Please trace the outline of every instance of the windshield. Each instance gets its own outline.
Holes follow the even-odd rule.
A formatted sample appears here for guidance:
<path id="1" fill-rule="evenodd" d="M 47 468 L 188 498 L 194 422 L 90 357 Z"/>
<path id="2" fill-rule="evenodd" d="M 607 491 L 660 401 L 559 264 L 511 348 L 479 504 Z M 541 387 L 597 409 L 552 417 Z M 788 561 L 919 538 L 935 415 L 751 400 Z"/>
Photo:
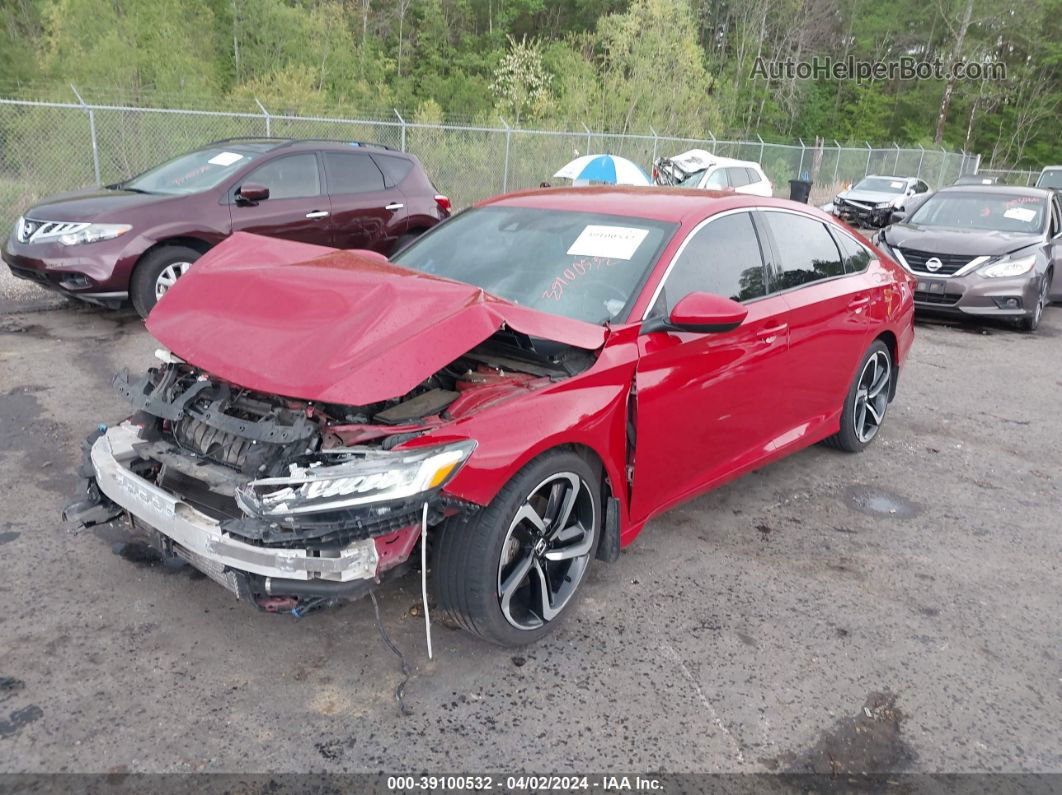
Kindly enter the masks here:
<path id="1" fill-rule="evenodd" d="M 237 152 L 218 147 L 205 149 L 179 156 L 123 183 L 118 187 L 151 193 L 181 195 L 194 193 L 212 188 L 253 160 L 257 154 L 245 151 Z"/>
<path id="2" fill-rule="evenodd" d="M 1053 170 L 1045 171 L 1039 176 L 1036 186 L 1041 188 L 1062 189 L 1062 169 L 1057 169 Z"/>
<path id="3" fill-rule="evenodd" d="M 897 194 L 902 193 L 906 190 L 907 182 L 901 179 L 893 179 L 881 177 L 869 177 L 862 180 L 854 186 L 853 190 L 886 193 L 893 193 Z"/>
<path id="4" fill-rule="evenodd" d="M 909 223 L 927 226 L 1021 233 L 1037 233 L 1042 229 L 1047 205 L 1043 198 L 1010 194 L 958 193 L 936 193 L 910 217 Z"/>
<path id="5" fill-rule="evenodd" d="M 701 179 L 705 173 L 707 169 L 702 169 L 692 173 L 683 179 L 678 184 L 678 186 L 685 187 L 697 187 Z"/>
<path id="6" fill-rule="evenodd" d="M 678 225 L 656 221 L 600 214 L 500 206 L 472 209 L 451 218 L 391 259 L 396 265 L 478 286 L 497 297 L 544 312 L 599 324 L 625 315 L 650 269 Z"/>

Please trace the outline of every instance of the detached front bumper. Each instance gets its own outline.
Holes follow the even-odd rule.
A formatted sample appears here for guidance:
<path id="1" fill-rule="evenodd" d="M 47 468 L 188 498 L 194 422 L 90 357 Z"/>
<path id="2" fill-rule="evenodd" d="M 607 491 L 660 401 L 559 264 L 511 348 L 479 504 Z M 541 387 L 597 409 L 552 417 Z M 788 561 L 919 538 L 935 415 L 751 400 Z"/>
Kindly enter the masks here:
<path id="1" fill-rule="evenodd" d="M 381 559 L 377 544 L 392 542 L 390 538 L 358 540 L 337 549 L 307 549 L 258 546 L 237 539 L 221 530 L 220 523 L 130 470 L 127 464 L 137 458 L 133 446 L 138 440 L 136 429 L 125 424 L 109 428 L 91 447 L 90 460 L 97 486 L 106 497 L 158 532 L 173 545 L 175 553 L 240 597 L 241 582 L 265 580 L 262 591 L 269 594 L 297 595 L 299 583 L 304 583 L 307 595 L 319 596 L 334 592 L 336 596 L 343 596 L 363 583 L 367 587 L 375 580 Z M 283 584 L 278 589 L 270 586 L 275 582 Z"/>

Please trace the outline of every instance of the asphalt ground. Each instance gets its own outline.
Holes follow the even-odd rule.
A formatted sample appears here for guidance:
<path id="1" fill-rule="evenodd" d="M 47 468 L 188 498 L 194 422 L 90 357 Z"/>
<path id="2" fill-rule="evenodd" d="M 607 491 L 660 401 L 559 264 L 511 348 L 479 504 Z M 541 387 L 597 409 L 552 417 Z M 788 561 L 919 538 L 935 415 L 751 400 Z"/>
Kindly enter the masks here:
<path id="1" fill-rule="evenodd" d="M 399 660 L 381 639 L 369 600 L 299 619 L 255 612 L 200 575 L 159 565 L 123 524 L 77 531 L 60 522 L 61 507 L 75 496 L 79 441 L 99 424 L 121 420 L 129 411 L 108 385 L 115 370 L 149 367 L 155 345 L 137 317 L 38 297 L 0 306 L 0 638 L 0 772 L 427 771 L 979 772 L 1062 771 L 1062 577 L 1062 424 L 1058 421 L 1062 370 L 1062 306 L 1048 309 L 1041 332 L 1029 336 L 1002 326 L 919 324 L 915 346 L 879 440 L 861 456 L 815 447 L 742 478 L 656 519 L 614 565 L 595 563 L 574 613 L 545 641 L 521 651 L 499 649 L 437 622 L 434 661 L 426 657 L 416 575 L 379 590 L 380 622 L 411 669 L 401 711 L 394 692 L 403 679 Z"/>

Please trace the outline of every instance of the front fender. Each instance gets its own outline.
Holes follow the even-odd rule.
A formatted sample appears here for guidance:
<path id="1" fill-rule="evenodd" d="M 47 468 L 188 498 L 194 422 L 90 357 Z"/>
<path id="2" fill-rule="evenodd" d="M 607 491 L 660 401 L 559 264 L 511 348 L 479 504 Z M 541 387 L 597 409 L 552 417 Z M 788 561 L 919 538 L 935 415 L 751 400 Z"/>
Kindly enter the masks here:
<path id="1" fill-rule="evenodd" d="M 512 402 L 504 403 L 441 429 L 439 435 L 458 435 L 478 441 L 475 452 L 444 490 L 448 494 L 481 505 L 487 505 L 510 479 L 531 460 L 551 449 L 567 445 L 587 447 L 600 459 L 614 495 L 620 502 L 621 529 L 629 524 L 627 479 L 624 471 L 626 463 L 626 426 L 627 406 L 635 365 L 633 360 L 603 366 L 600 360 L 590 371 L 542 389 Z"/>

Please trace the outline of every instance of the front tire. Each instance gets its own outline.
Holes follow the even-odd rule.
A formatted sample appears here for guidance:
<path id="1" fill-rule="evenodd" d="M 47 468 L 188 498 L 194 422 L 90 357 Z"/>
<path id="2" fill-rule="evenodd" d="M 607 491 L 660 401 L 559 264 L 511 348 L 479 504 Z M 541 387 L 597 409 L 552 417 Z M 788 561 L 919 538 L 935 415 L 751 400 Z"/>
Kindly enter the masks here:
<path id="1" fill-rule="evenodd" d="M 487 507 L 472 515 L 451 519 L 440 528 L 433 555 L 432 578 L 438 603 L 451 619 L 473 634 L 502 646 L 520 646 L 535 642 L 551 631 L 570 611 L 594 556 L 602 520 L 600 476 L 585 459 L 571 451 L 554 451 L 529 463 L 504 487 Z"/>
<path id="2" fill-rule="evenodd" d="M 857 374 L 846 396 L 842 413 L 840 431 L 824 440 L 826 445 L 848 452 L 862 452 L 876 437 L 885 417 L 889 402 L 894 371 L 891 353 L 887 345 L 880 340 L 875 340 L 864 355 L 857 370 Z"/>
<path id="3" fill-rule="evenodd" d="M 1048 298 L 1050 291 L 1052 276 L 1050 272 L 1042 278 L 1040 290 L 1037 297 L 1037 302 L 1031 314 L 1023 318 L 1019 322 L 1020 329 L 1026 332 L 1033 332 L 1038 329 L 1042 318 L 1043 311 L 1049 302 Z"/>
<path id="4" fill-rule="evenodd" d="M 168 245 L 156 249 L 145 255 L 137 265 L 133 273 L 130 286 L 130 297 L 135 308 L 139 315 L 146 318 L 150 311 L 158 301 L 201 255 L 199 251 L 186 246 Z"/>

